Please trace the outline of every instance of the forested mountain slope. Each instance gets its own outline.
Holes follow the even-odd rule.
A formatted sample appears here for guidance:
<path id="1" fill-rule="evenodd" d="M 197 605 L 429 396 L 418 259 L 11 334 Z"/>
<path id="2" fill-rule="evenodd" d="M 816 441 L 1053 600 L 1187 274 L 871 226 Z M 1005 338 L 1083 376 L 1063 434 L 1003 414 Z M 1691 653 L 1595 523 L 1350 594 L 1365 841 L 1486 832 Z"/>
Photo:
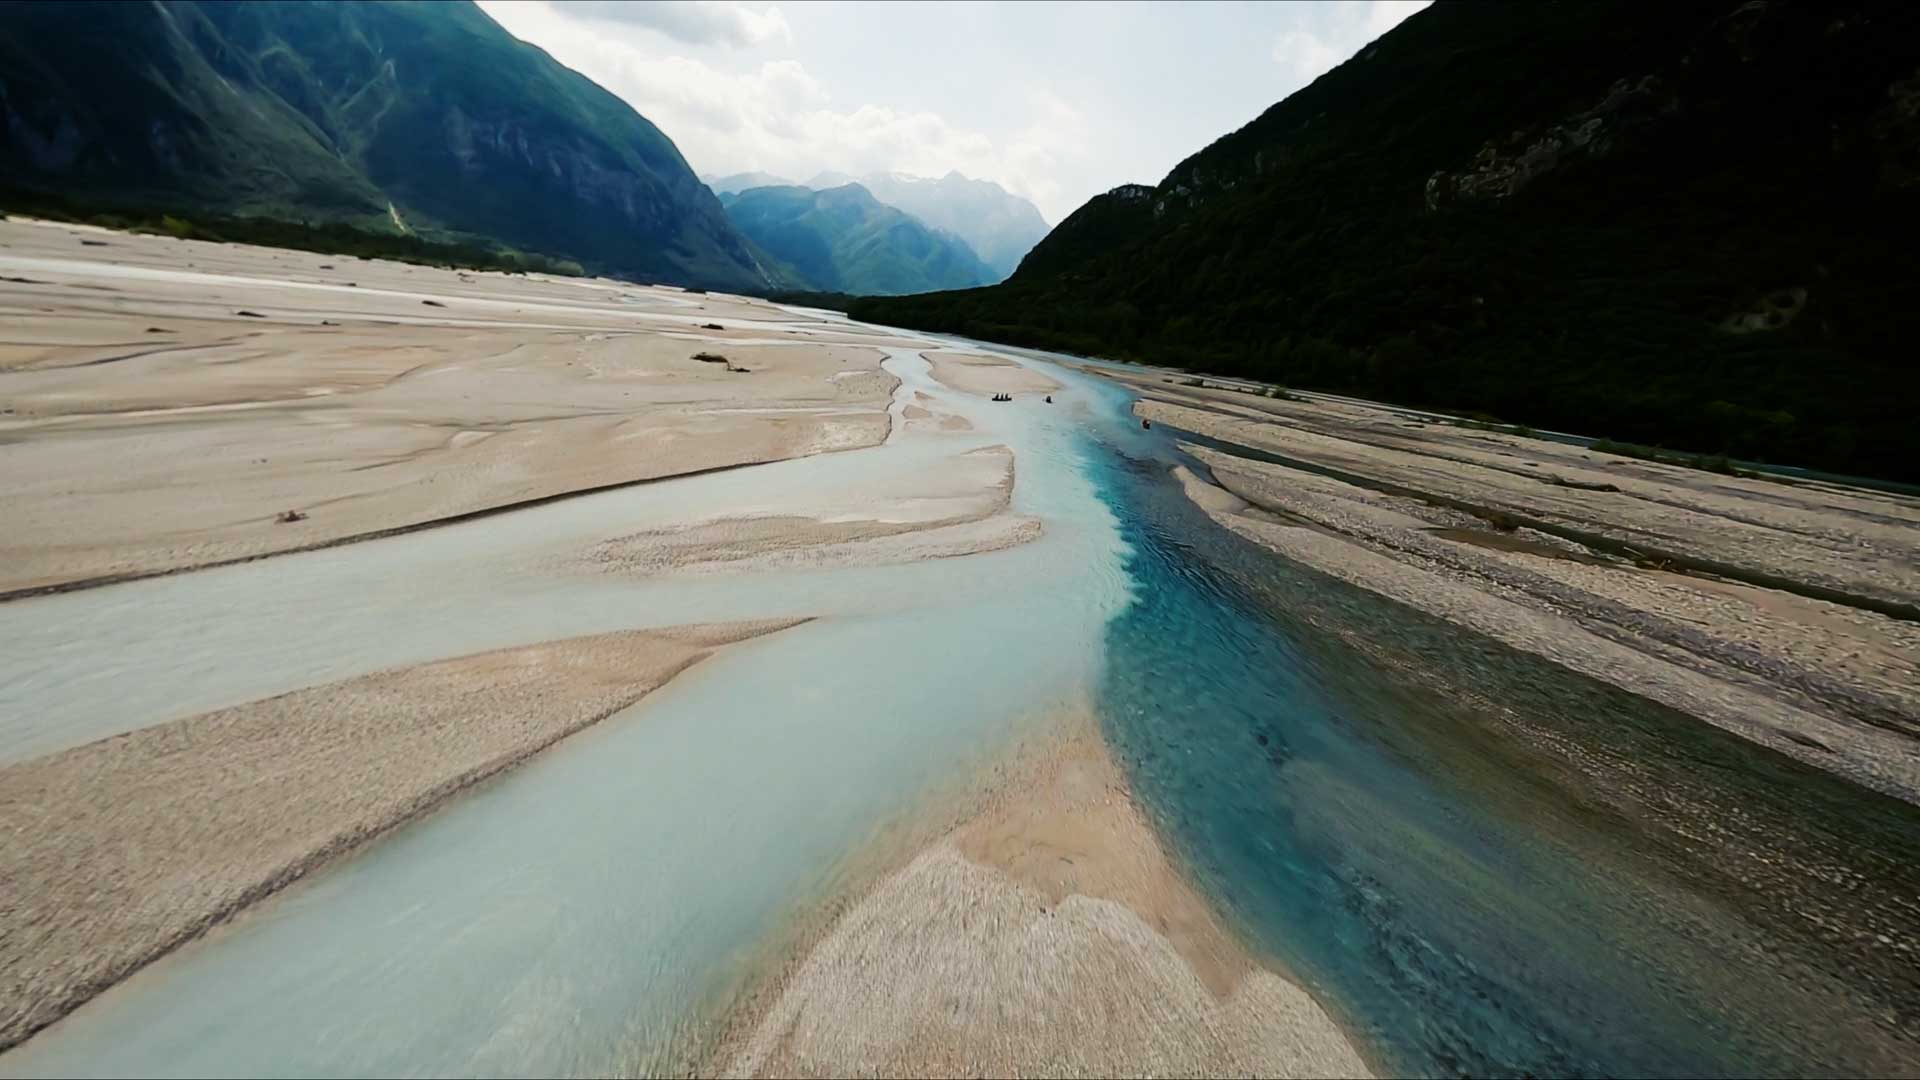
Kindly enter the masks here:
<path id="1" fill-rule="evenodd" d="M 1439 4 L 1417 14 L 1334 70 L 1180 164 L 1156 186 L 1130 185 L 1094 199 L 1053 230 L 1007 283 L 987 289 L 854 304 L 857 318 L 1238 374 L 1672 447 L 1920 479 L 1920 437 L 1909 413 L 1920 396 L 1915 351 L 1920 316 L 1920 6 L 1888 0 L 1762 0 L 1653 5 L 1617 0 Z"/>
<path id="2" fill-rule="evenodd" d="M 499 244 L 577 259 L 589 269 L 710 285 L 763 289 L 787 285 L 740 236 L 668 138 L 621 100 L 502 29 L 471 3 L 198 3 L 187 0 L 0 4 L 0 182 L 17 194 L 45 193 L 105 208 L 198 210 L 292 220 L 333 221 Z"/>

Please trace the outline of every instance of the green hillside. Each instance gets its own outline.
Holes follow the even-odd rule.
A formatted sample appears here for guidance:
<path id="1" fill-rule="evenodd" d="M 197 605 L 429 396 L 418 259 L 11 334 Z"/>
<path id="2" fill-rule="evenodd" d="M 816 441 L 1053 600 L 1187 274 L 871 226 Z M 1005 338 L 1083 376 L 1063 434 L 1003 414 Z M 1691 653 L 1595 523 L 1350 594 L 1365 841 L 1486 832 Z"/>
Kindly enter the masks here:
<path id="1" fill-rule="evenodd" d="M 1920 6 L 1885 1 L 1655 4 L 1588 2 L 1442 3 L 1415 15 L 1346 63 L 1177 166 L 1158 186 L 1127 186 L 1091 200 L 1039 244 L 1010 281 L 994 288 L 854 304 L 856 318 L 1249 376 L 1683 449 L 1920 479 L 1920 439 L 1908 413 L 1919 396 L 1920 281 L 1911 255 L 1920 245 Z"/>
<path id="2" fill-rule="evenodd" d="M 729 217 L 744 234 L 819 290 L 863 295 L 893 295 L 968 287 L 995 280 L 999 275 L 981 261 L 960 237 L 930 228 L 912 216 L 879 202 L 861 185 L 851 184 L 819 191 L 797 186 L 758 187 L 723 197 Z"/>
<path id="3" fill-rule="evenodd" d="M 786 284 L 738 234 L 666 136 L 613 95 L 502 30 L 471 3 L 201 3 L 167 0 L 150 3 L 10 3 L 0 7 L 0 168 L 15 195 L 51 194 L 108 208 L 196 210 L 414 231 L 442 239 L 483 241 L 576 259 L 592 270 L 718 286 L 762 289 Z"/>

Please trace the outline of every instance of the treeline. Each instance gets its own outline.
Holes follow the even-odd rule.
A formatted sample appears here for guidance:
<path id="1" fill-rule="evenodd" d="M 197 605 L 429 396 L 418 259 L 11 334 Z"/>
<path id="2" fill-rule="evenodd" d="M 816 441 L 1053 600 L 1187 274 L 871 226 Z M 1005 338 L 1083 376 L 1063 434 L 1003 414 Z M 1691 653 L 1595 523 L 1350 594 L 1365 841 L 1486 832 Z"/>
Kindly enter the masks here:
<path id="1" fill-rule="evenodd" d="M 84 223 L 117 230 L 155 234 L 220 243 L 238 243 L 442 267 L 515 273 L 535 272 L 579 277 L 585 271 L 577 261 L 478 244 L 424 239 L 418 235 L 376 231 L 338 222 L 313 223 L 269 218 L 212 215 L 202 212 L 120 207 L 92 207 L 41 193 L 0 191 L 0 206 L 8 212 L 54 220 Z"/>
<path id="2" fill-rule="evenodd" d="M 1911 409 L 1920 399 L 1920 367 L 1910 359 L 1920 331 L 1920 287 L 1902 246 L 1920 241 L 1914 222 L 1882 218 L 1883 239 L 1836 242 L 1800 257 L 1826 275 L 1758 270 L 1751 277 L 1790 287 L 1807 280 L 1809 297 L 1789 325 L 1760 332 L 1729 333 L 1724 320 L 1766 296 L 1767 288 L 1699 277 L 1672 247 L 1711 242 L 1700 230 L 1677 229 L 1668 240 L 1560 236 L 1569 252 L 1536 241 L 1549 230 L 1530 214 L 1431 220 L 1411 214 L 1388 219 L 1370 236 L 1349 227 L 1340 266 L 1312 267 L 1312 247 L 1338 242 L 1321 229 L 1299 229 L 1293 242 L 1250 262 L 1220 257 L 1219 250 L 1250 227 L 1286 234 L 1272 223 L 1212 222 L 1104 274 L 1012 282 L 988 289 L 900 298 L 856 298 L 845 308 L 854 319 L 1359 396 L 1698 453 L 1914 481 L 1920 478 L 1920 440 Z"/>
<path id="3" fill-rule="evenodd" d="M 841 292 L 795 291 L 771 291 L 763 294 L 763 298 L 782 304 L 814 308 L 845 313 L 861 297 Z"/>

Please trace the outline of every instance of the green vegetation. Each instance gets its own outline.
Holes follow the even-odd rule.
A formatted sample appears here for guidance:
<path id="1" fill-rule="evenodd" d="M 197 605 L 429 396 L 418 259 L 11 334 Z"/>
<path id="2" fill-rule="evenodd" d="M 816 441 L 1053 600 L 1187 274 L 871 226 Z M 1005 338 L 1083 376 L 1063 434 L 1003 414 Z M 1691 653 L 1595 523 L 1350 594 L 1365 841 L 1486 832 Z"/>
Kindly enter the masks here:
<path id="1" fill-rule="evenodd" d="M 1825 5 L 1720 1 L 1681 6 L 1593 0 L 1584 3 L 1440 4 L 1417 14 L 1346 63 L 1179 165 L 1157 187 L 1131 186 L 1092 199 L 1035 248 L 1009 282 L 989 288 L 850 303 L 854 318 L 1343 393 L 1740 458 L 1920 480 L 1920 427 L 1909 414 L 1920 397 L 1920 278 L 1911 267 L 1920 243 L 1920 6 L 1881 0 Z"/>
<path id="2" fill-rule="evenodd" d="M 16 211 L 47 219 L 80 222 L 108 228 L 224 243 L 240 243 L 434 266 L 515 273 L 534 272 L 577 276 L 584 272 L 578 262 L 480 244 L 429 241 L 416 235 L 372 231 L 341 223 L 310 224 L 263 218 L 204 216 L 194 218 L 157 211 L 90 211 L 41 195 L 0 192 L 0 201 Z"/>
<path id="3" fill-rule="evenodd" d="M 0 6 L 0 174 L 13 189 L 103 210 L 157 207 L 192 221 L 268 219 L 423 238 L 429 242 L 544 252 L 601 273 L 730 288 L 774 289 L 788 284 L 736 230 L 666 136 L 613 95 L 507 33 L 466 0 L 444 3 L 177 3 L 11 3 Z"/>
<path id="4" fill-rule="evenodd" d="M 1443 425 L 1482 431 L 1497 432 L 1528 438 L 1538 437 L 1536 430 L 1528 425 L 1506 423 L 1493 416 L 1483 412 L 1475 411 L 1462 416 L 1454 416 L 1444 417 L 1436 422 Z"/>
<path id="5" fill-rule="evenodd" d="M 930 228 L 897 208 L 883 204 L 858 183 L 817 191 L 801 186 L 758 187 L 725 196 L 722 200 L 731 221 L 758 246 L 793 270 L 795 275 L 822 288 L 863 295 L 895 295 L 979 285 L 999 278 L 959 237 Z"/>
<path id="6" fill-rule="evenodd" d="M 1165 382 L 1187 387 L 1193 387 L 1243 393 L 1277 400 L 1300 401 L 1305 400 L 1282 387 L 1254 385 L 1242 382 L 1210 382 L 1201 378 L 1194 377 L 1175 380 L 1166 378 Z"/>
<path id="7" fill-rule="evenodd" d="M 1763 475 L 1738 468 L 1725 454 L 1694 454 L 1669 451 L 1661 448 L 1602 439 L 1593 443 L 1590 448 L 1595 453 L 1634 458 L 1669 465 L 1696 469 L 1735 477 L 1752 478 Z"/>
<path id="8" fill-rule="evenodd" d="M 814 308 L 843 313 L 860 298 L 848 293 L 786 290 L 766 292 L 765 298 L 777 303 Z"/>

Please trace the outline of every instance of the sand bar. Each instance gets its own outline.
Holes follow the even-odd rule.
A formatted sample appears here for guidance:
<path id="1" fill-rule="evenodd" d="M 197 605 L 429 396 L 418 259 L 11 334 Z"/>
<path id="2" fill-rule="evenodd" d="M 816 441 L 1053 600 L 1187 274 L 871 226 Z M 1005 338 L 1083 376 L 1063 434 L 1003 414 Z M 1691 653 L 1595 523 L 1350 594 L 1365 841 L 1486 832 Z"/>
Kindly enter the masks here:
<path id="1" fill-rule="evenodd" d="M 376 673 L 143 729 L 0 770 L 0 915 L 7 928 L 0 945 L 0 1046 L 13 1045 L 138 969 L 343 853 L 641 698 L 720 646 L 793 626 L 791 619 L 606 634 L 492 652 Z"/>
<path id="2" fill-rule="evenodd" d="M 790 566 L 810 568 L 904 562 L 995 551 L 1037 538 L 1042 528 L 1039 519 L 1009 511 L 1016 478 L 1014 453 L 1002 444 L 951 454 L 932 468 L 913 470 L 858 489 L 819 494 L 810 500 L 806 513 L 730 516 L 620 536 L 596 545 L 582 556 L 587 567 L 629 576 L 677 573 L 768 571 Z"/>
<path id="3" fill-rule="evenodd" d="M 1744 571 L 1907 605 L 1920 604 L 1920 497 L 1824 483 L 1732 476 L 1593 452 L 1589 448 L 1504 432 L 1408 420 L 1391 409 L 1320 399 L 1292 402 L 1129 379 L 1150 395 L 1140 415 L 1162 423 L 1260 448 L 1311 465 L 1398 484 L 1434 496 L 1591 533 L 1658 555 L 1701 558 Z"/>
<path id="4" fill-rule="evenodd" d="M 926 352 L 935 379 L 953 389 L 980 396 L 1007 393 L 1022 395 L 1044 395 L 1060 390 L 1061 386 L 1056 380 L 1032 368 L 1003 357 L 943 350 Z"/>
<path id="5" fill-rule="evenodd" d="M 0 540 L 0 593 L 173 570 L 309 547 L 586 489 L 879 444 L 887 437 L 894 378 L 880 369 L 883 351 L 826 321 L 807 325 L 769 304 L 605 281 L 466 272 L 278 250 L 111 233 L 87 247 L 85 229 L 5 220 L 0 236 L 0 499 L 8 508 L 8 531 Z"/>
<path id="6" fill-rule="evenodd" d="M 901 413 L 905 429 L 911 431 L 931 431 L 953 433 L 970 431 L 974 427 L 966 417 L 943 410 L 937 400 L 923 392 L 916 391 L 911 401 L 903 406 Z"/>
<path id="7" fill-rule="evenodd" d="M 741 1015 L 716 1064 L 725 1076 L 1257 1075 L 1291 1077 L 1369 1075 L 1367 1067 L 1327 1014 L 1300 988 L 1264 967 L 1227 933 L 1207 904 L 1178 874 L 1133 801 L 1089 717 L 1075 717 L 1058 743 L 1018 758 L 973 816 L 889 875 L 839 916 Z"/>
<path id="8" fill-rule="evenodd" d="M 1391 409 L 1344 401 L 1284 401 L 1127 375 L 1147 395 L 1136 408 L 1141 416 L 1231 445 L 1185 444 L 1211 476 L 1184 475 L 1187 491 L 1217 522 L 1287 557 L 1706 720 L 1737 734 L 1893 795 L 1920 801 L 1920 625 L 1864 606 L 1807 596 L 1828 589 L 1896 606 L 1920 600 L 1920 498 L 1824 483 L 1781 483 L 1617 458 L 1549 440 L 1410 420 Z M 1693 571 L 1659 557 L 1662 551 L 1725 565 L 1732 576 Z M 1770 578 L 1806 583 L 1801 592 L 1752 584 Z"/>

